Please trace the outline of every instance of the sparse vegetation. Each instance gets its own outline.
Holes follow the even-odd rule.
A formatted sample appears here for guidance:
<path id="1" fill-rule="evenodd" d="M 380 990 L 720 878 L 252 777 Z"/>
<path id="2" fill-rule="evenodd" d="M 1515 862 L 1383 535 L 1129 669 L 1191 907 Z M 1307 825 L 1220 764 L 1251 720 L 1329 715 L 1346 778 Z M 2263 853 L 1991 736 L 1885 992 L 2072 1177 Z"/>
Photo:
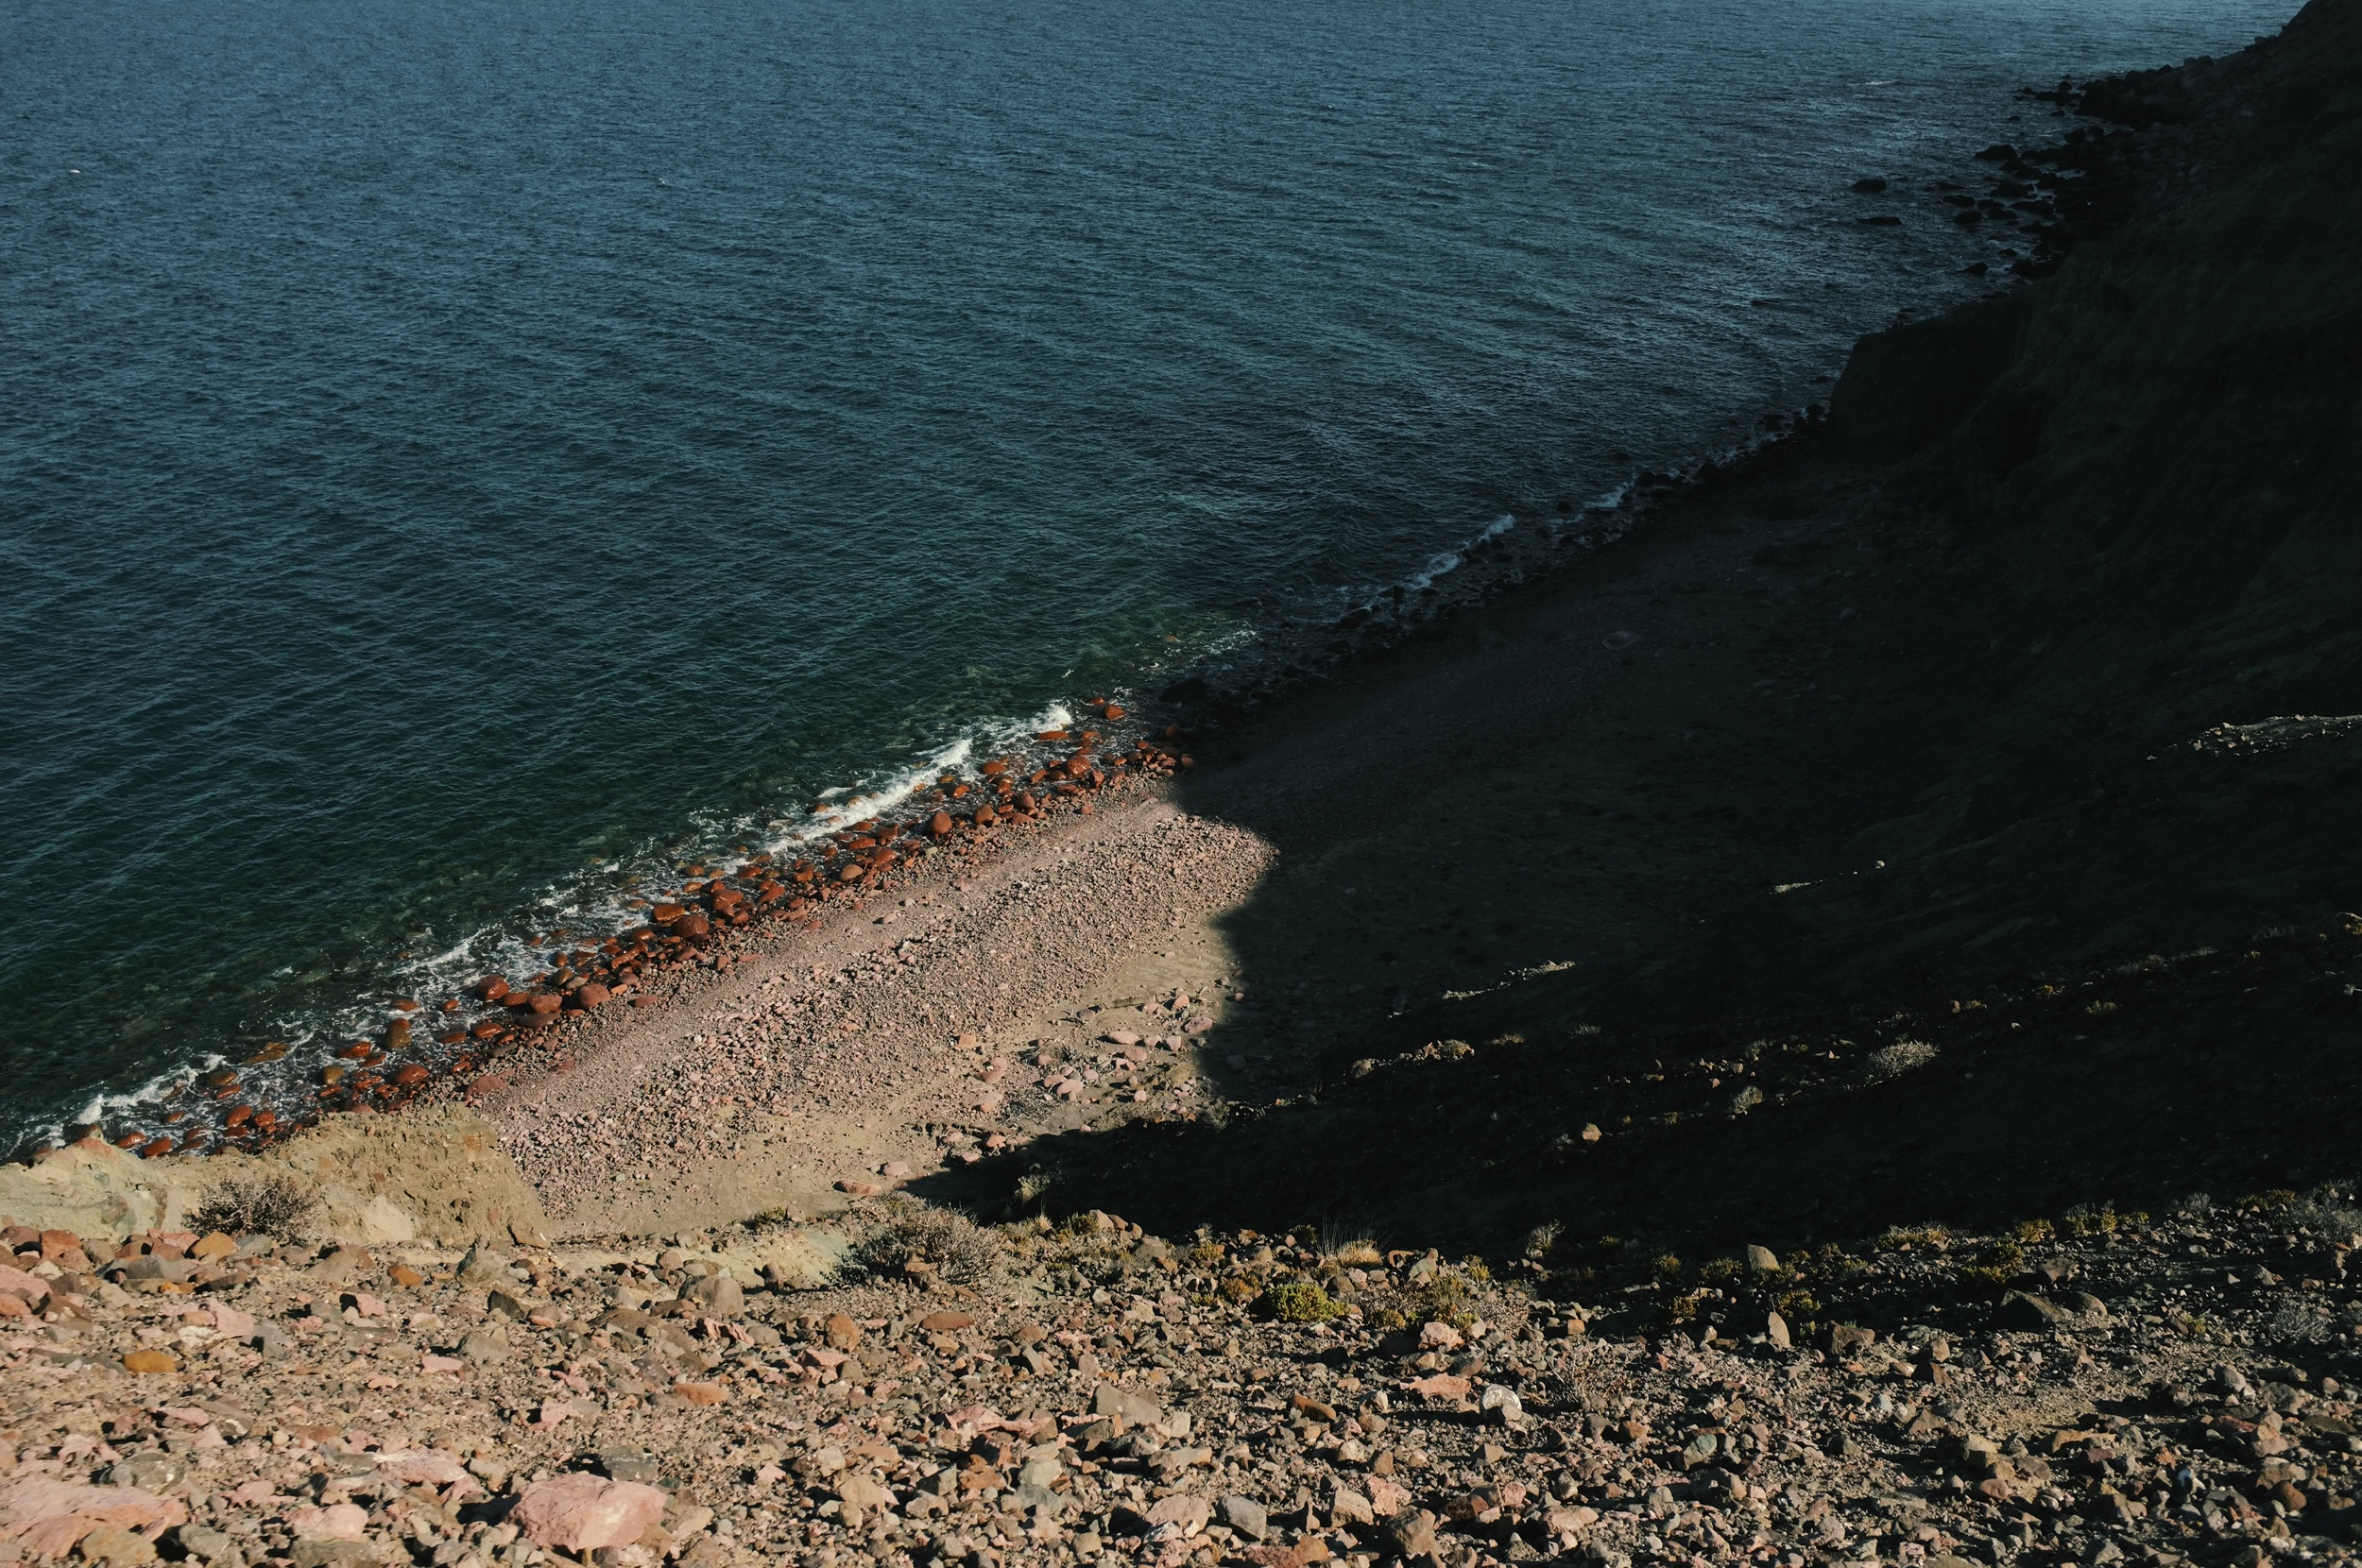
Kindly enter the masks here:
<path id="1" fill-rule="evenodd" d="M 887 1274 L 929 1271 L 951 1285 L 973 1285 L 995 1277 L 1001 1267 L 1004 1248 L 999 1236 L 955 1211 L 928 1207 L 907 1199 L 895 1199 L 885 1204 L 881 1228 L 859 1248 L 857 1259 L 871 1270 Z"/>
<path id="2" fill-rule="evenodd" d="M 1995 1287 L 2005 1285 L 2025 1269 L 2026 1257 L 2023 1248 L 2014 1241 L 2003 1239 L 1985 1249 L 1975 1262 L 1960 1270 L 1962 1283 L 1977 1286 Z"/>
<path id="3" fill-rule="evenodd" d="M 1316 1284 L 1309 1281 L 1295 1281 L 1275 1285 L 1267 1293 L 1271 1313 L 1277 1321 L 1292 1323 L 1311 1323 L 1327 1321 L 1342 1314 L 1344 1307 Z"/>
<path id="4" fill-rule="evenodd" d="M 317 1197 L 290 1176 L 277 1175 L 258 1178 L 231 1178 L 213 1189 L 202 1204 L 186 1218 L 189 1228 L 200 1234 L 218 1231 L 234 1236 L 248 1235 L 265 1236 L 292 1240 L 317 1206 Z"/>
<path id="5" fill-rule="evenodd" d="M 1865 1066 L 1869 1078 L 1874 1082 L 1888 1081 L 1930 1065 L 1939 1057 L 1938 1048 L 1925 1041 L 1901 1040 L 1874 1051 L 1866 1058 Z"/>

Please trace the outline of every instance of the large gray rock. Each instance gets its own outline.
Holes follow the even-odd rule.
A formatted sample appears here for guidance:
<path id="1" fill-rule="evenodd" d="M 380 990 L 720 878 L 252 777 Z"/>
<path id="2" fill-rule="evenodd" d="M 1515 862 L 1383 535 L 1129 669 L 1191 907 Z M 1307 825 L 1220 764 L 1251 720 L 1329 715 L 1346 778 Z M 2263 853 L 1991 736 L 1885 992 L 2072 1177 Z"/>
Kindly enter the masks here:
<path id="1" fill-rule="evenodd" d="M 1101 1384 L 1094 1394 L 1093 1414 L 1115 1421 L 1119 1431 L 1133 1426 L 1158 1426 L 1165 1423 L 1167 1416 L 1162 1407 L 1136 1391 L 1121 1389 L 1111 1384 Z"/>
<path id="2" fill-rule="evenodd" d="M 1435 1517 L 1430 1513 L 1422 1509 L 1402 1512 L 1388 1520 L 1378 1531 L 1378 1542 L 1382 1551 L 1389 1555 L 1409 1559 L 1432 1556 L 1436 1553 Z"/>
<path id="3" fill-rule="evenodd" d="M 1261 1503 L 1244 1496 L 1231 1495 L 1221 1499 L 1218 1506 L 1223 1523 L 1240 1534 L 1258 1542 L 1265 1538 L 1268 1524 L 1267 1511 Z"/>
<path id="4" fill-rule="evenodd" d="M 460 1283 L 471 1285 L 496 1285 L 508 1283 L 509 1259 L 495 1249 L 488 1240 L 478 1240 L 462 1258 L 457 1270 L 457 1278 Z"/>
<path id="5" fill-rule="evenodd" d="M 744 1312 L 744 1294 L 742 1287 L 727 1272 L 717 1272 L 693 1282 L 683 1292 L 683 1298 L 693 1304 L 706 1316 L 720 1319 L 735 1318 Z"/>

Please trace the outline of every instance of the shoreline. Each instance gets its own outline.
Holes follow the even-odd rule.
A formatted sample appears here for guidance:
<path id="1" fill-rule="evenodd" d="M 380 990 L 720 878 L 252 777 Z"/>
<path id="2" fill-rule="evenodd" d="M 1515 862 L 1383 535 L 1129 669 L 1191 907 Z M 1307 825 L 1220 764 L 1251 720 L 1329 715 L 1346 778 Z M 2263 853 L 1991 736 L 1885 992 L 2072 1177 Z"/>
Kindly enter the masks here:
<path id="1" fill-rule="evenodd" d="M 1106 734 L 1074 730 L 1041 735 L 1032 757 L 1015 754 L 935 791 L 917 814 L 876 837 L 840 830 L 831 848 L 802 861 L 757 853 L 716 878 L 705 868 L 682 883 L 679 907 L 654 904 L 636 943 L 607 942 L 605 954 L 583 950 L 546 976 L 520 977 L 515 997 L 496 992 L 473 1004 L 441 1003 L 440 1031 L 412 1022 L 436 1017 L 417 999 L 395 1004 L 384 1033 L 343 1048 L 316 1107 L 282 1117 L 266 1102 L 240 1120 L 250 1135 L 220 1140 L 252 1150 L 326 1112 L 362 1106 L 382 1111 L 447 1099 L 461 1091 L 500 1114 L 539 1117 L 604 1116 L 602 1091 L 583 1085 L 658 1070 L 668 1050 L 681 1061 L 711 1048 L 740 1080 L 729 1102 L 743 1111 L 771 1114 L 787 1099 L 781 1087 L 751 1088 L 753 1035 L 779 1038 L 790 1022 L 810 1046 L 813 1017 L 846 1000 L 820 983 L 822 970 L 843 976 L 879 968 L 899 912 L 827 922 L 827 912 L 887 897 L 915 920 L 948 918 L 981 942 L 980 901 L 1032 876 L 1064 885 L 1047 867 L 1065 859 L 1061 845 L 1077 839 L 1146 865 L 1156 854 L 1153 832 L 1129 823 L 1134 813 L 1172 810 L 1175 795 L 1223 794 L 1222 768 L 1190 776 L 1189 747 L 1216 747 L 1232 756 L 1323 722 L 1322 716 L 1374 686 L 1435 675 L 1440 662 L 1497 652 L 1507 622 L 1584 612 L 1566 602 L 1596 588 L 1608 595 L 1645 580 L 1653 561 L 1669 554 L 1691 578 L 1677 587 L 1690 592 L 1701 570 L 1734 584 L 1754 567 L 1792 565 L 1794 518 L 1775 515 L 1875 485 L 1881 463 L 1840 456 L 1826 474 L 1831 438 L 1817 405 L 1776 439 L 1758 442 L 1734 459 L 1706 460 L 1689 473 L 1640 474 L 1615 509 L 1584 512 L 1564 529 L 1534 530 L 1503 550 L 1488 535 L 1465 551 L 1444 589 L 1411 596 L 1396 588 L 1394 606 L 1362 606 L 1325 631 L 1337 634 L 1324 649 L 1242 688 L 1221 692 L 1192 674 L 1169 685 L 1161 704 L 1181 724 L 1146 724 L 1111 704 L 1099 709 Z M 1051 1032 L 1074 1033 L 1081 1021 L 1060 1011 L 1090 990 L 1080 971 L 1052 963 L 1000 984 L 1019 999 L 998 1028 L 952 1030 L 932 1044 L 908 1028 L 875 1045 L 881 1068 L 898 1075 L 964 1073 L 979 1065 L 958 1036 L 977 1033 L 988 1061 L 1021 1034 L 1033 1056 L 1042 1056 Z M 1244 955 L 1226 949 L 1219 927 L 1238 912 L 1207 894 L 1181 918 L 1203 961 L 1188 975 L 1170 960 L 1158 985 L 1196 996 L 1207 1025 L 1223 1015 L 1202 1002 L 1214 981 L 1244 967 Z M 2080 190 L 2078 211 L 2085 221 L 2105 210 L 2116 223 L 2142 204 L 2131 194 L 2146 172 L 2123 156 L 2122 138 L 2078 136 L 2054 153 L 2071 152 L 2089 179 L 2109 167 L 2114 187 Z M 1248 888 L 1268 872 L 1280 853 L 1269 839 L 1249 828 L 1230 833 L 1209 887 Z M 1228 1052 L 1217 1072 L 1171 1051 L 1152 1060 L 1161 1103 L 1176 1116 L 1208 1094 L 1205 1082 L 1231 1071 Z M 1665 656 L 1666 633 L 1618 624 L 1597 633 L 1620 666 L 1635 664 L 1634 645 L 1652 659 Z M 732 1134 L 775 1149 L 795 1139 L 814 1140 L 838 1107 L 822 1104 L 826 1111 Z M 939 1088 L 896 1104 L 949 1127 L 960 1114 L 974 1124 L 982 1114 Z M 828 1177 L 774 1169 L 768 1180 L 809 1206 L 849 1173 Z M 193 1152 L 204 1136 L 149 1132 L 140 1145 L 148 1155 Z M 522 1128 L 532 1160 L 561 1166 L 548 1125 Z M 218 1100 L 239 1104 L 248 1086 L 230 1068 L 203 1086 Z M 1386 993 L 1386 1013 L 1452 994 L 1447 984 L 1432 994 L 1414 987 Z M 1731 492 L 1771 495 L 1762 515 L 1731 518 L 1725 501 Z M 786 1065 L 790 1082 L 845 1075 L 846 1067 L 813 1061 Z M 908 1001 L 926 1024 L 951 1011 L 950 1002 L 917 993 Z M 1126 963 L 1155 944 L 1154 933 L 1136 931 L 1120 946 Z M 1059 1038 L 1057 1053 L 1104 1057 L 1087 1038 Z M 1141 1063 L 1121 1069 L 1095 1059 L 1087 1069 L 1094 1084 L 1101 1070 L 1140 1082 Z M 985 797 L 1001 802 L 980 833 L 968 796 Z M 1791 600 L 1797 588 L 1758 582 L 1737 590 Z M 667 1090 L 676 1112 L 700 1096 L 676 1081 Z M 772 908 L 783 912 L 767 935 L 755 935 L 756 923 Z M 1520 955 L 1546 965 L 1568 962 L 1563 953 L 1538 951 Z M 1291 787 L 1326 787 L 1317 765 Z M 2012 175 L 2034 167 L 2012 152 L 2003 162 Z M 1717 610 L 1724 622 L 1745 620 L 1746 605 Z M 1199 1086 L 1173 1099 L 1171 1080 L 1178 1076 Z M 1089 896 L 1120 903 L 1113 886 L 1095 886 Z M 676 1138 L 696 1141 L 689 1122 L 672 1123 Z M 899 1152 L 941 1154 L 945 1145 L 922 1151 L 904 1137 Z M 1689 695 L 1704 710 L 1717 706 L 1693 684 Z M 1028 919 L 1020 900 L 1013 900 L 1003 918 Z M 993 1133 L 973 1124 L 959 1131 L 980 1142 Z M 749 933 L 741 946 L 727 942 L 733 924 Z M 442 1056 L 419 1048 L 434 1031 Z M 1101 987 L 1103 1005 L 1126 987 Z M 928 807 L 960 814 L 928 821 Z M 725 1177 L 718 1170 L 700 1179 L 718 1188 Z M 855 1137 L 851 1158 L 873 1153 Z M 1714 541 L 1734 538 L 1744 548 L 1713 548 Z M 882 1147 L 885 1138 L 873 1128 L 866 1143 Z M 1296 1053 L 1300 1064 L 1319 1058 L 1315 1049 Z M 1056 1064 L 1036 1064 L 1030 1073 L 1048 1073 Z M 1185 806 L 1178 820 L 1200 822 Z M 1116 806 L 1103 813 L 1087 800 Z M 1103 945 L 1094 963 L 1116 951 Z M 1007 819 L 1013 802 L 1027 809 Z"/>
<path id="2" fill-rule="evenodd" d="M 1598 499 L 1523 519 L 1507 534 L 1488 525 L 1436 556 L 1452 562 L 1430 581 L 1431 562 L 1327 624 L 1290 620 L 1263 630 L 1243 667 L 1224 662 L 1183 666 L 1135 703 L 1173 720 L 1220 709 L 1233 722 L 1281 702 L 1361 656 L 1432 634 L 1434 623 L 1498 596 L 1551 580 L 1571 564 L 1568 554 L 1614 547 L 1628 532 L 1681 503 L 1687 492 L 1770 459 L 1786 440 L 1809 432 L 1824 412 L 1817 401 L 1804 409 L 1765 412 L 1747 435 L 1655 469 L 1635 468 Z M 424 1046 L 428 1028 L 405 1042 L 402 1022 L 424 1023 L 445 996 L 436 988 L 416 988 L 391 1006 L 345 1008 L 374 1014 L 356 1028 L 328 1028 L 310 1037 L 269 1042 L 257 1050 L 218 1052 L 125 1092 L 93 1091 L 96 1121 L 60 1117 L 7 1153 L 13 1160 L 94 1132 L 122 1147 L 180 1155 L 218 1148 L 255 1149 L 317 1118 L 319 1072 L 346 1062 L 348 1075 L 422 1065 L 432 1080 L 454 1070 L 464 1077 L 483 1065 L 454 1069 L 457 1053 L 397 1055 Z M 215 1095 L 224 1074 L 265 1092 Z M 572 927 L 630 929 L 594 914 L 574 917 Z M 225 1127 L 222 1110 L 249 1105 L 250 1116 Z M 976 729 L 1015 729 L 1014 721 L 980 721 Z M 294 1079 L 272 1069 L 288 1060 L 303 1065 Z M 546 929 L 509 943 L 539 944 L 552 933 Z M 265 1112 L 272 1118 L 265 1137 L 251 1136 Z M 379 1109 L 408 1102 L 399 1094 L 376 1100 Z M 488 1015 L 470 1010 L 457 1021 L 472 1025 Z M 368 1054 L 350 1048 L 365 1042 L 382 1048 Z M 827 791 L 828 795 L 853 794 L 858 786 Z"/>
<path id="3" fill-rule="evenodd" d="M 141 1161 L 92 1139 L 0 1173 L 0 1370 L 18 1397 L 0 1444 L 0 1556 L 259 1568 L 807 1565 L 811 1568 L 2351 1568 L 2362 1552 L 2362 1197 L 2348 1175 L 2362 1086 L 2361 751 L 2356 435 L 2362 8 L 2310 5 L 2279 43 L 2142 94 L 2219 85 L 2209 123 L 2142 143 L 2184 200 L 2018 295 L 1862 340 L 1823 427 L 1548 583 L 1493 596 L 1263 709 L 1196 729 L 1189 770 L 1102 785 L 1045 820 L 949 835 L 907 885 L 860 872 L 808 922 L 735 925 L 719 898 L 644 999 L 552 1023 L 518 1078 L 439 1086 L 401 1116 L 340 1115 L 255 1156 Z"/>

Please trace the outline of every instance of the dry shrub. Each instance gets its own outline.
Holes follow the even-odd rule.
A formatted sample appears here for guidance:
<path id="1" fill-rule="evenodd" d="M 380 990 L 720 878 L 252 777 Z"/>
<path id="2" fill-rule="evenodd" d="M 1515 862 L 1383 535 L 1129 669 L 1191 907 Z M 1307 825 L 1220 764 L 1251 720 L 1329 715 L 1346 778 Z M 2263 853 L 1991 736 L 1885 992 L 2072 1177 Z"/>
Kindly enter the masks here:
<path id="1" fill-rule="evenodd" d="M 2270 1339 L 2281 1343 L 2316 1344 L 2328 1339 L 2338 1332 L 2340 1325 L 2331 1307 L 2314 1297 L 2292 1294 L 2282 1301 L 2269 1315 L 2268 1330 Z"/>
<path id="2" fill-rule="evenodd" d="M 864 1243 L 857 1255 L 862 1265 L 881 1273 L 902 1273 L 915 1262 L 932 1265 L 938 1277 L 952 1285 L 974 1285 L 996 1276 L 1003 1257 L 1001 1238 L 955 1211 L 927 1207 L 904 1199 L 887 1203 L 880 1229 Z"/>
<path id="3" fill-rule="evenodd" d="M 202 1204 L 186 1218 L 188 1226 L 200 1235 L 217 1231 L 233 1236 L 263 1235 L 291 1240 L 317 1205 L 317 1197 L 289 1176 L 277 1175 L 264 1178 L 230 1178 L 213 1189 Z"/>
<path id="4" fill-rule="evenodd" d="M 1890 1080 L 1932 1064 L 1939 1055 L 1938 1048 L 1926 1042 L 1903 1040 L 1872 1052 L 1866 1062 L 1868 1076 L 1874 1082 Z"/>

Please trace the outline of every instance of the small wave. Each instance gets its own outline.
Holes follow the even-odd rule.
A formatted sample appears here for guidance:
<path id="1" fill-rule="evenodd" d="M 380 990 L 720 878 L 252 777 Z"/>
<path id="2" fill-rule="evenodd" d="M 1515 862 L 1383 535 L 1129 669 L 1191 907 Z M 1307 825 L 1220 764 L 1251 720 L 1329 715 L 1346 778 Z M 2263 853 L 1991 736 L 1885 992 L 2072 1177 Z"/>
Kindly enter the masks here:
<path id="1" fill-rule="evenodd" d="M 1516 520 L 1513 515 L 1503 514 L 1491 520 L 1478 533 L 1463 542 L 1456 550 L 1442 552 L 1430 556 L 1422 569 L 1403 580 L 1403 586 L 1415 591 L 1431 588 L 1437 579 L 1458 569 L 1471 552 L 1514 529 Z"/>
<path id="2" fill-rule="evenodd" d="M 777 857 L 812 847 L 857 822 L 891 813 L 946 776 L 973 784 L 984 759 L 1038 755 L 1045 747 L 1036 737 L 1074 725 L 1075 709 L 1053 700 L 1029 715 L 980 721 L 917 758 L 826 792 L 808 814 L 708 818 L 688 834 L 623 857 L 595 859 L 576 872 L 525 892 L 508 917 L 478 927 L 427 953 L 397 961 L 382 972 L 385 997 L 280 1018 L 269 1028 L 271 1059 L 245 1062 L 243 1099 L 300 1116 L 312 1109 L 311 1086 L 345 1043 L 380 1035 L 392 1017 L 414 1015 L 423 1034 L 463 1028 L 499 1010 L 469 1002 L 466 989 L 487 974 L 524 975 L 549 967 L 557 946 L 594 945 L 643 922 L 651 897 L 679 881 L 686 864 L 736 858 L 748 846 Z M 77 1115 L 29 1120 L 17 1131 L 26 1141 L 56 1141 L 76 1125 L 153 1127 L 164 1104 L 188 1092 L 197 1076 L 232 1064 L 232 1058 L 214 1052 L 124 1092 L 94 1094 Z M 450 1012 L 407 1014 L 389 1005 L 395 999 L 459 998 Z M 214 1118 L 193 1114 L 183 1131 L 214 1131 Z M 1111 700 L 1129 706 L 1129 692 L 1110 691 Z"/>

